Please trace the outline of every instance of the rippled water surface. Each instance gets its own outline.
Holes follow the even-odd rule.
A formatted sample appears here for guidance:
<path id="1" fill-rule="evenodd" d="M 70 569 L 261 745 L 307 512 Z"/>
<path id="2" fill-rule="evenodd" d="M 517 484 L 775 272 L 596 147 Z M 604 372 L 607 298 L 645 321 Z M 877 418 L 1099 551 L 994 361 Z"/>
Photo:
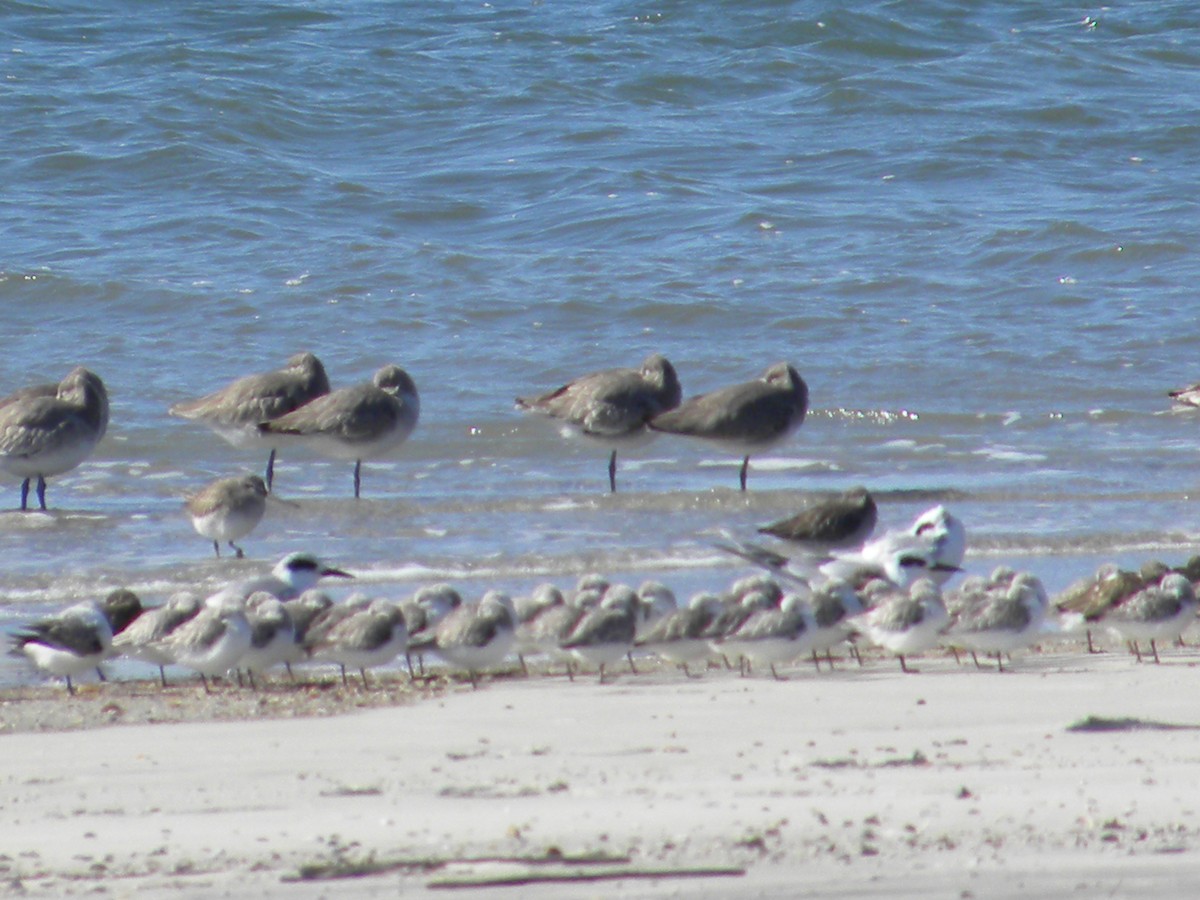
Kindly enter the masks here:
<path id="1" fill-rule="evenodd" d="M 596 568 L 636 580 L 654 575 L 687 590 L 736 573 L 709 545 L 715 528 L 744 532 L 823 493 L 863 483 L 879 494 L 884 525 L 901 525 L 931 502 L 945 501 L 968 523 L 972 570 L 1007 561 L 1034 566 L 1053 590 L 1103 559 L 1183 558 L 1200 542 L 1194 499 L 1200 411 L 1172 409 L 1165 391 L 1200 378 L 1196 183 L 1200 183 L 1200 31 L 1190 4 L 1137 1 L 1116 7 L 973 3 L 353 2 L 336 3 L 0 4 L 0 309 L 6 338 L 0 393 L 87 364 L 108 383 L 113 424 L 94 459 L 50 484 L 51 516 L 2 513 L 4 623 L 120 583 L 159 599 L 181 583 L 216 583 L 304 546 L 364 575 L 372 589 L 399 594 L 432 577 L 518 588 Z M 365 465 L 363 501 L 351 500 L 351 466 L 293 452 L 276 473 L 280 504 L 245 543 L 253 560 L 217 562 L 180 512 L 180 496 L 219 475 L 259 469 L 265 462 L 164 411 L 245 373 L 275 367 L 299 348 L 319 353 L 336 387 L 364 379 L 386 361 L 405 366 L 421 389 L 422 423 L 395 458 Z M 666 437 L 622 459 L 617 496 L 606 495 L 605 449 L 563 442 L 553 428 L 513 411 L 512 400 L 591 370 L 635 363 L 656 350 L 673 360 L 687 395 L 753 377 L 775 360 L 790 360 L 810 384 L 811 414 L 792 442 L 752 462 L 748 496 L 736 492 L 736 459 Z"/>

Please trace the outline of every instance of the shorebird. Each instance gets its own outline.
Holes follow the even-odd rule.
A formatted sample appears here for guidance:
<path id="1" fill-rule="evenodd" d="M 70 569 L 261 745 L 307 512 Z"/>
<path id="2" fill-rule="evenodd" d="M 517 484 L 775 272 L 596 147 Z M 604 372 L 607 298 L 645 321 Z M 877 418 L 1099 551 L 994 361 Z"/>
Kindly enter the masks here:
<path id="1" fill-rule="evenodd" d="M 642 583 L 637 591 L 640 602 L 640 607 L 637 619 L 637 637 L 643 636 L 663 618 L 678 609 L 677 598 L 672 590 L 660 582 L 651 580 Z"/>
<path id="2" fill-rule="evenodd" d="M 865 487 L 856 487 L 838 496 L 812 504 L 794 515 L 758 528 L 759 533 L 770 535 L 786 542 L 817 552 L 857 547 L 869 538 L 877 523 L 877 505 Z"/>
<path id="3" fill-rule="evenodd" d="M 999 671 L 1003 671 L 1003 655 L 1030 647 L 1041 634 L 1049 606 L 1048 596 L 1039 579 L 1028 573 L 1018 573 L 1001 566 L 987 579 L 971 579 L 946 599 L 946 606 L 952 610 L 952 621 L 942 641 L 946 646 L 968 650 L 974 655 L 979 652 L 996 656 Z"/>
<path id="4" fill-rule="evenodd" d="M 322 577 L 353 578 L 351 574 L 323 563 L 311 553 L 293 552 L 282 558 L 269 573 L 232 583 L 214 594 L 212 599 L 231 599 L 244 601 L 256 592 L 262 591 L 284 601 L 294 599 L 316 585 Z"/>
<path id="5" fill-rule="evenodd" d="M 251 632 L 250 645 L 237 664 L 248 673 L 251 687 L 255 688 L 254 673 L 262 674 L 276 665 L 289 664 L 296 641 L 295 625 L 286 607 L 276 596 L 263 592 L 256 592 L 246 600 L 245 613 Z"/>
<path id="6" fill-rule="evenodd" d="M 639 368 L 617 368 L 587 374 L 545 394 L 515 399 L 519 409 L 543 414 L 560 421 L 565 435 L 581 435 L 603 444 L 611 450 L 608 469 L 611 493 L 616 491 L 616 461 L 619 447 L 639 443 L 652 437 L 646 426 L 653 417 L 679 405 L 681 398 L 681 388 L 674 368 L 664 356 L 653 354 L 645 359 Z"/>
<path id="7" fill-rule="evenodd" d="M 477 687 L 478 673 L 492 669 L 503 661 L 513 646 L 515 639 L 515 614 L 510 596 L 490 589 L 476 604 L 464 604 L 455 609 L 439 623 L 432 638 L 427 638 L 424 644 L 431 647 L 451 665 L 468 672 L 473 687 Z"/>
<path id="8" fill-rule="evenodd" d="M 359 499 L 362 461 L 383 456 L 404 442 L 417 425 L 420 405 L 416 385 L 406 371 L 394 365 L 386 365 L 376 372 L 371 383 L 340 389 L 317 398 L 295 411 L 259 425 L 259 430 L 269 435 L 290 435 L 302 440 L 318 452 L 339 459 L 354 460 L 354 497 Z"/>
<path id="9" fill-rule="evenodd" d="M 109 416 L 109 406 L 106 388 L 100 378 L 83 367 L 76 367 L 56 385 L 37 385 L 22 389 L 0 400 L 0 469 L 21 478 L 21 511 L 27 510 L 31 480 L 36 477 L 36 492 L 40 509 L 45 510 L 46 479 L 75 468 L 89 456 L 106 432 Z"/>
<path id="10" fill-rule="evenodd" d="M 769 665 L 774 678 L 781 680 L 775 665 L 791 661 L 815 647 L 815 625 L 811 611 L 800 594 L 788 594 L 777 606 L 758 609 L 735 630 L 721 639 L 721 644 L 750 662 Z"/>
<path id="11" fill-rule="evenodd" d="M 332 598 L 322 591 L 310 588 L 294 599 L 283 601 L 284 607 L 293 623 L 293 643 L 287 650 L 284 663 L 290 677 L 294 680 L 292 665 L 308 659 L 307 633 L 309 629 L 325 611 L 334 606 Z"/>
<path id="12" fill-rule="evenodd" d="M 1055 597 L 1054 604 L 1066 630 L 1085 628 L 1089 653 L 1096 653 L 1091 626 L 1097 623 L 1111 610 L 1121 605 L 1149 583 L 1160 580 L 1165 568 L 1159 563 L 1152 562 L 1143 565 L 1138 572 L 1123 570 L 1114 563 L 1106 563 L 1100 566 L 1094 575 L 1083 578 L 1073 583 Z"/>
<path id="13" fill-rule="evenodd" d="M 202 607 L 200 597 L 189 592 L 181 592 L 171 596 L 162 606 L 145 610 L 135 621 L 114 638 L 112 648 L 114 652 L 125 657 L 154 665 L 159 667 L 161 686 L 166 688 L 165 666 L 173 661 L 171 657 L 156 644 L 184 623 L 198 615 Z"/>
<path id="14" fill-rule="evenodd" d="M 880 587 L 881 595 L 869 611 L 856 619 L 855 625 L 871 642 L 892 652 L 898 657 L 902 671 L 907 673 L 916 671 L 908 667 L 905 657 L 937 646 L 941 632 L 949 622 L 949 616 L 936 583 L 928 578 L 922 578 L 906 589 L 884 582 L 874 582 Z"/>
<path id="15" fill-rule="evenodd" d="M 256 475 L 218 479 L 186 498 L 185 508 L 197 533 L 212 541 L 216 556 L 220 558 L 220 545 L 223 540 L 236 552 L 237 559 L 243 558 L 245 552 L 233 542 L 249 534 L 260 522 L 265 511 L 268 489 L 263 479 Z"/>
<path id="16" fill-rule="evenodd" d="M 454 609 L 462 604 L 462 598 L 458 591 L 446 582 L 424 586 L 416 591 L 412 597 L 400 603 L 401 608 L 408 634 L 408 641 L 421 640 L 427 636 L 432 635 L 438 624 Z M 406 647 L 405 651 L 406 661 L 410 676 L 414 675 L 410 651 Z M 417 658 L 422 677 L 424 675 L 424 655 L 418 651 Z"/>
<path id="17" fill-rule="evenodd" d="M 280 417 L 329 392 L 330 386 L 322 363 L 309 351 L 291 356 L 283 369 L 245 376 L 234 381 L 222 389 L 195 400 L 178 403 L 170 407 L 169 414 L 206 424 L 231 445 L 244 449 L 270 446 L 264 481 L 269 491 L 272 487 L 276 454 L 275 439 L 259 430 L 259 425 Z"/>
<path id="18" fill-rule="evenodd" d="M 1200 407 L 1200 382 L 1186 386 L 1184 388 L 1173 390 L 1168 392 L 1168 396 L 1181 404 Z"/>
<path id="19" fill-rule="evenodd" d="M 129 590 L 112 591 L 103 601 L 90 600 L 76 604 L 56 614 L 21 627 L 10 635 L 13 641 L 13 651 L 23 654 L 39 669 L 51 675 L 65 678 L 69 695 L 75 693 L 72 677 L 93 668 L 103 677 L 98 665 L 110 656 L 114 636 L 122 631 L 142 613 L 141 601 Z"/>
<path id="20" fill-rule="evenodd" d="M 1130 644 L 1139 662 L 1143 660 L 1138 642 L 1148 641 L 1153 655 L 1154 663 L 1160 663 L 1156 644 L 1176 640 L 1196 617 L 1198 603 L 1193 587 L 1186 577 L 1176 572 L 1167 572 L 1158 582 L 1148 584 L 1124 602 L 1104 615 L 1100 622 Z"/>
<path id="21" fill-rule="evenodd" d="M 847 640 L 851 635 L 854 618 L 863 613 L 865 608 L 860 598 L 850 585 L 840 580 L 832 579 L 816 586 L 807 600 L 813 619 L 813 662 L 819 671 L 818 651 L 825 650 L 826 660 L 833 669 L 832 647 Z M 857 656 L 857 650 L 851 647 L 852 655 Z"/>
<path id="22" fill-rule="evenodd" d="M 940 504 L 919 515 L 910 528 L 904 531 L 891 531 L 865 544 L 859 551 L 834 553 L 832 559 L 820 566 L 820 572 L 827 577 L 846 581 L 854 587 L 871 577 L 882 577 L 899 586 L 907 587 L 920 578 L 931 578 L 939 587 L 961 569 L 966 547 L 965 529 L 961 521 Z"/>
<path id="23" fill-rule="evenodd" d="M 770 449 L 785 440 L 804 420 L 808 405 L 808 387 L 792 365 L 780 362 L 768 368 L 758 379 L 689 398 L 676 408 L 656 416 L 648 423 L 651 429 L 705 440 L 744 456 L 740 471 L 741 490 L 745 491 L 750 454 Z"/>
<path id="24" fill-rule="evenodd" d="M 398 604 L 384 600 L 373 600 L 365 607 L 342 619 L 326 632 L 312 647 L 312 658 L 334 662 L 340 666 L 343 685 L 348 685 L 346 667 L 357 668 L 362 678 L 364 690 L 368 688 L 366 669 L 386 665 L 405 652 L 408 641 L 408 631 L 403 613 Z"/>
<path id="25" fill-rule="evenodd" d="M 252 644 L 252 629 L 244 610 L 244 600 L 209 598 L 199 613 L 156 643 L 172 662 L 199 674 L 206 693 L 211 692 L 207 677 L 222 676 L 237 666 Z"/>
<path id="26" fill-rule="evenodd" d="M 561 648 L 576 657 L 581 663 L 598 667 L 600 683 L 604 681 L 606 666 L 629 654 L 633 646 L 640 603 L 637 593 L 627 586 L 616 585 L 609 588 L 599 605 L 587 611 L 560 644 Z"/>
<path id="27" fill-rule="evenodd" d="M 687 664 L 707 659 L 712 653 L 709 639 L 704 633 L 726 605 L 721 597 L 713 593 L 703 592 L 693 596 L 686 607 L 682 607 L 662 618 L 642 636 L 636 639 L 635 646 L 644 647 L 663 659 L 681 666 L 686 676 L 692 677 Z"/>

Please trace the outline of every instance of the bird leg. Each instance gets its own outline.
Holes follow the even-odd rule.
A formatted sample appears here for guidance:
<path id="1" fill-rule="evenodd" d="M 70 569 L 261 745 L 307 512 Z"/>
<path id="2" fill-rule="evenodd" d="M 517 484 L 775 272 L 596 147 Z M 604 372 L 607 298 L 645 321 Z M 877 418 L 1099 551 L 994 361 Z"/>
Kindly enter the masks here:
<path id="1" fill-rule="evenodd" d="M 23 480 L 21 487 L 21 503 L 20 507 L 21 511 L 27 511 L 27 505 L 30 486 L 30 479 L 27 478 Z"/>
<path id="2" fill-rule="evenodd" d="M 635 665 L 631 649 L 627 654 L 627 658 L 629 665 L 631 674 L 637 676 L 638 672 Z"/>
<path id="3" fill-rule="evenodd" d="M 361 458 L 356 463 L 354 471 L 354 493 L 355 499 L 360 499 L 361 469 Z"/>
<path id="4" fill-rule="evenodd" d="M 218 541 L 214 540 L 213 545 L 216 557 L 216 558 L 220 559 L 220 550 Z"/>
<path id="5" fill-rule="evenodd" d="M 38 478 L 36 490 L 40 508 L 42 511 L 46 511 L 47 507 L 45 499 L 46 483 L 45 478 L 40 474 Z"/>
<path id="6" fill-rule="evenodd" d="M 1155 640 L 1151 638 L 1150 644 L 1155 664 L 1160 664 L 1160 660 L 1158 654 Z"/>
<path id="7" fill-rule="evenodd" d="M 746 491 L 748 467 L 750 457 L 747 453 L 744 458 L 740 471 L 740 485 L 742 493 Z"/>
<path id="8" fill-rule="evenodd" d="M 610 491 L 614 494 L 616 491 L 616 483 L 615 479 L 616 471 L 616 466 L 617 452 L 614 448 L 611 453 L 608 469 L 610 484 Z"/>
<path id="9" fill-rule="evenodd" d="M 245 555 L 243 549 L 234 544 L 232 541 L 228 541 L 229 545 L 236 553 L 236 559 L 243 559 Z"/>
<path id="10" fill-rule="evenodd" d="M 276 451 L 273 447 L 270 452 L 266 468 L 265 479 L 268 492 L 270 492 L 272 488 L 275 461 L 276 457 Z"/>

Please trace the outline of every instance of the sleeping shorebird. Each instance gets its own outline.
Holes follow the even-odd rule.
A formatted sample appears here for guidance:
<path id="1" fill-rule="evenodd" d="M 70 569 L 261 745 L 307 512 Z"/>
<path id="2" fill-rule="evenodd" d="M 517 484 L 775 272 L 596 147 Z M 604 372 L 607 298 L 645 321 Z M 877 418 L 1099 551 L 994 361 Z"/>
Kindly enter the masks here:
<path id="1" fill-rule="evenodd" d="M 1155 664 L 1160 662 L 1157 643 L 1172 641 L 1180 637 L 1185 629 L 1195 620 L 1198 603 L 1192 584 L 1181 574 L 1169 571 L 1158 581 L 1147 584 L 1118 606 L 1108 611 L 1100 622 L 1129 643 L 1139 662 L 1143 660 L 1138 642 L 1149 641 Z"/>
<path id="2" fill-rule="evenodd" d="M 114 636 L 120 633 L 142 613 L 141 601 L 129 590 L 112 591 L 103 601 L 87 601 L 73 605 L 59 613 L 21 627 L 11 634 L 14 651 L 27 657 L 35 666 L 48 674 L 65 678 L 69 695 L 75 693 L 72 677 L 93 668 L 100 672 L 98 665 L 110 656 Z"/>
<path id="3" fill-rule="evenodd" d="M 156 644 L 183 624 L 198 615 L 202 607 L 200 597 L 189 592 L 181 592 L 171 596 L 162 606 L 145 610 L 135 621 L 114 638 L 112 646 L 114 653 L 159 667 L 161 687 L 167 687 L 165 668 L 173 659 Z"/>
<path id="4" fill-rule="evenodd" d="M 360 498 L 361 466 L 363 460 L 381 457 L 405 442 L 417 425 L 420 407 L 416 385 L 406 371 L 394 365 L 387 365 L 377 370 L 371 382 L 337 390 L 319 397 L 293 412 L 258 425 L 263 434 L 291 436 L 308 444 L 319 453 L 339 459 L 354 460 L 354 497 Z"/>
<path id="5" fill-rule="evenodd" d="M 986 579 L 970 579 L 946 598 L 946 604 L 951 610 L 952 621 L 943 638 L 943 644 L 976 653 L 996 656 L 999 671 L 1004 671 L 1003 656 L 1032 646 L 1041 634 L 1049 606 L 1048 596 L 1039 579 L 1028 573 L 1017 573 L 1005 567 L 999 567 Z"/>
<path id="6" fill-rule="evenodd" d="M 866 613 L 856 619 L 855 628 L 861 632 L 873 643 L 892 652 L 898 657 L 902 671 L 907 673 L 917 671 L 907 666 L 906 657 L 937 646 L 942 631 L 949 622 L 949 616 L 936 583 L 928 578 L 921 578 L 906 588 L 883 582 L 875 582 L 881 592 L 874 606 Z"/>
<path id="7" fill-rule="evenodd" d="M 0 400 L 0 468 L 22 479 L 20 510 L 27 511 L 31 480 L 36 477 L 36 492 L 40 508 L 45 511 L 46 478 L 74 469 L 89 456 L 106 432 L 109 416 L 109 403 L 106 389 L 100 378 L 83 367 L 76 367 L 57 385 L 38 385 L 22 389 Z"/>
<path id="8" fill-rule="evenodd" d="M 507 656 L 515 642 L 515 614 L 510 596 L 490 589 L 477 603 L 461 605 L 450 612 L 437 626 L 433 635 L 414 645 L 414 649 L 432 648 L 451 665 L 468 673 L 473 687 L 477 687 L 478 675 L 499 665 Z"/>
<path id="9" fill-rule="evenodd" d="M 618 448 L 643 442 L 654 436 L 645 426 L 655 416 L 679 405 L 681 398 L 681 388 L 674 368 L 665 357 L 655 354 L 646 358 L 639 368 L 617 368 L 586 374 L 546 394 L 516 399 L 518 408 L 543 414 L 560 421 L 567 435 L 579 434 L 602 444 L 611 450 L 608 470 L 611 493 L 616 491 L 616 464 Z"/>
<path id="10" fill-rule="evenodd" d="M 243 558 L 245 552 L 233 542 L 249 534 L 260 522 L 265 511 L 268 489 L 263 479 L 256 475 L 218 479 L 186 498 L 185 507 L 195 529 L 200 535 L 211 540 L 217 557 L 220 558 L 220 544 L 225 541 L 236 553 L 237 558 Z"/>
<path id="11" fill-rule="evenodd" d="M 757 529 L 759 533 L 770 535 L 790 544 L 815 552 L 859 547 L 870 537 L 877 523 L 877 505 L 865 487 L 857 487 L 840 495 L 811 504 L 793 516 L 768 524 Z"/>
<path id="12" fill-rule="evenodd" d="M 273 473 L 276 456 L 275 439 L 259 430 L 259 425 L 280 417 L 329 392 L 330 386 L 322 363 L 310 352 L 301 352 L 289 358 L 285 367 L 274 371 L 249 375 L 236 380 L 220 390 L 195 400 L 178 403 L 170 407 L 169 414 L 207 425 L 231 445 L 244 449 L 270 447 L 264 482 L 269 490 L 273 487 Z"/>
<path id="13" fill-rule="evenodd" d="M 609 588 L 598 605 L 586 611 L 568 635 L 560 643 L 561 649 L 570 653 L 581 663 L 598 667 L 599 682 L 604 683 L 606 666 L 630 654 L 635 639 L 637 619 L 641 601 L 636 592 L 624 585 L 614 585 Z"/>
<path id="14" fill-rule="evenodd" d="M 792 365 L 782 362 L 771 366 L 758 379 L 689 398 L 676 408 L 656 416 L 648 423 L 651 429 L 704 440 L 743 456 L 740 472 L 740 490 L 745 491 L 750 455 L 773 448 L 790 436 L 803 422 L 808 408 L 808 387 Z"/>

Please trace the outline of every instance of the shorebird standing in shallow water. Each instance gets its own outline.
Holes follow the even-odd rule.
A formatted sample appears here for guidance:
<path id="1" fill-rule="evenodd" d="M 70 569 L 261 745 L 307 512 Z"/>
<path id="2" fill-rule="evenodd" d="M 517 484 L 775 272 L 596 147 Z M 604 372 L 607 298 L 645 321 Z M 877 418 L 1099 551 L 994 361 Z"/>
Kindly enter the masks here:
<path id="1" fill-rule="evenodd" d="M 242 558 L 245 552 L 233 542 L 249 534 L 260 522 L 265 511 L 268 489 L 263 479 L 256 475 L 218 479 L 185 499 L 185 508 L 196 531 L 212 541 L 216 556 L 220 558 L 220 544 L 223 540 L 235 551 L 238 559 Z"/>
<path id="2" fill-rule="evenodd" d="M 770 535 L 788 543 L 816 552 L 858 547 L 871 536 L 877 522 L 877 505 L 865 487 L 857 487 L 838 496 L 812 504 L 794 515 L 758 528 L 759 533 Z"/>
<path id="3" fill-rule="evenodd" d="M 330 392 L 330 386 L 322 363 L 311 352 L 301 352 L 289 358 L 285 367 L 274 371 L 249 375 L 236 380 L 220 390 L 195 400 L 174 404 L 169 410 L 171 415 L 203 423 L 232 445 L 241 448 L 256 448 L 266 446 L 270 447 L 265 476 L 268 491 L 273 487 L 273 473 L 276 456 L 275 439 L 262 433 L 258 426 L 295 410 L 314 399 Z"/>
<path id="4" fill-rule="evenodd" d="M 678 406 L 681 399 L 681 388 L 674 368 L 665 357 L 655 354 L 646 358 L 639 368 L 618 368 L 586 374 L 546 394 L 516 399 L 517 408 L 547 415 L 563 423 L 565 433 L 582 435 L 611 448 L 608 471 L 611 493 L 616 491 L 615 475 L 618 447 L 643 442 L 653 436 L 645 426 L 654 416 Z"/>
<path id="5" fill-rule="evenodd" d="M 304 441 L 319 453 L 339 459 L 354 460 L 354 497 L 360 498 L 361 461 L 381 457 L 406 441 L 418 423 L 420 405 L 416 385 L 406 371 L 394 365 L 386 365 L 376 372 L 371 383 L 340 389 L 316 399 L 291 413 L 260 425 L 259 429 L 265 434 L 293 436 Z"/>
<path id="6" fill-rule="evenodd" d="M 21 490 L 21 511 L 27 510 L 31 479 L 36 478 L 36 492 L 40 508 L 45 511 L 46 478 L 74 469 L 89 456 L 106 432 L 109 416 L 109 406 L 106 388 L 99 377 L 83 367 L 76 367 L 57 385 L 38 385 L 22 389 L 0 400 L 0 469 L 23 479 Z"/>
<path id="7" fill-rule="evenodd" d="M 780 362 L 768 368 L 758 379 L 689 398 L 676 408 L 656 416 L 649 424 L 650 429 L 706 440 L 720 447 L 744 455 L 739 475 L 741 490 L 745 491 L 750 455 L 777 446 L 803 423 L 808 407 L 808 387 L 792 365 Z"/>
<path id="8" fill-rule="evenodd" d="M 117 590 L 109 594 L 103 602 L 89 601 L 76 604 L 55 615 L 33 622 L 12 633 L 14 651 L 23 654 L 40 670 L 66 679 L 68 693 L 75 694 L 72 677 L 93 668 L 101 675 L 98 665 L 110 656 L 114 635 L 120 633 L 143 612 L 140 600 L 129 590 Z"/>

